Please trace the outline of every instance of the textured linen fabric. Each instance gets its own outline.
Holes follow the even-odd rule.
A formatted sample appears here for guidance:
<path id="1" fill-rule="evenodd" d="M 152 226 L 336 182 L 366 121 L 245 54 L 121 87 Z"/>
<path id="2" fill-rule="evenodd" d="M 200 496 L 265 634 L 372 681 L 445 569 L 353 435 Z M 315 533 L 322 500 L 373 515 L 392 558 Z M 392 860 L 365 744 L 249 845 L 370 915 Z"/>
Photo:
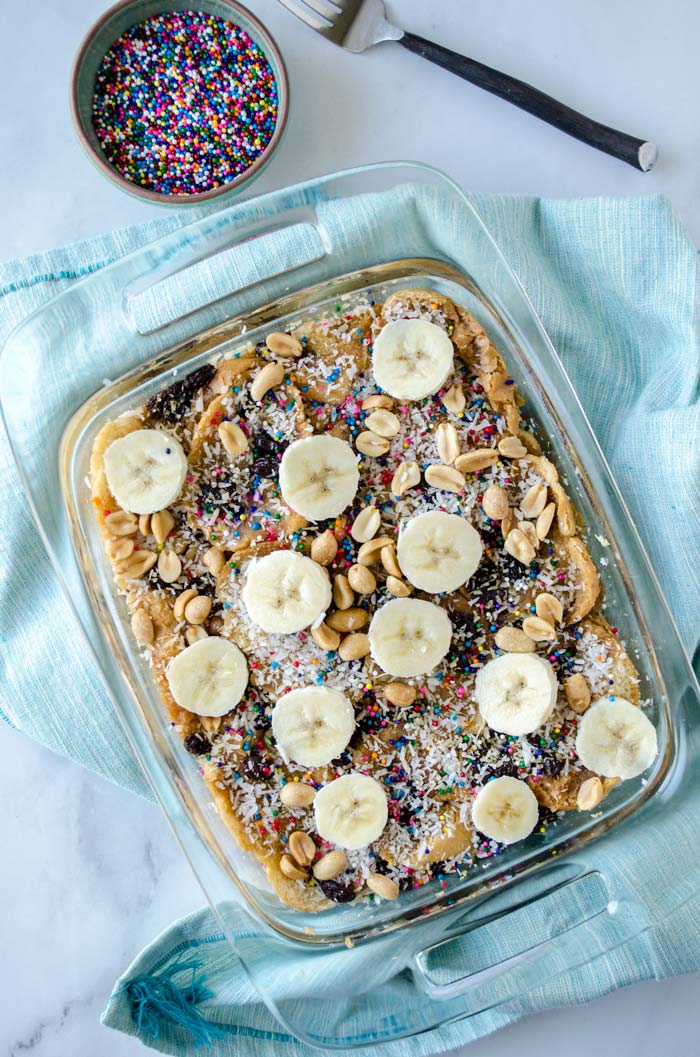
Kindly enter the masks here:
<path id="1" fill-rule="evenodd" d="M 557 201 L 478 195 L 471 198 L 523 284 L 562 359 L 626 499 L 690 653 L 697 649 L 700 587 L 700 431 L 697 256 L 667 201 L 661 198 Z M 73 623 L 25 506 L 5 437 L 0 438 L 0 614 L 2 642 L 0 708 L 10 723 L 53 748 L 139 793 L 148 792 L 116 717 L 71 628 Z M 645 911 L 633 941 L 565 973 L 557 965 L 514 998 L 503 991 L 499 1007 L 407 1041 L 386 1043 L 387 1057 L 436 1053 L 478 1037 L 530 1011 L 585 1001 L 632 981 L 700 968 L 700 900 L 694 895 L 700 879 L 700 852 L 696 852 L 700 807 L 688 793 L 672 825 L 636 827 L 633 841 L 626 826 L 596 844 L 596 866 L 637 894 Z M 187 954 L 202 963 L 210 996 L 199 1003 L 206 1020 L 222 1027 L 211 1051 L 222 1057 L 313 1052 L 287 1035 L 261 1003 L 208 912 L 202 911 L 171 927 L 137 958 L 119 983 L 103 1020 L 112 1027 L 138 1035 L 129 982 L 159 973 Z M 196 217 L 190 212 L 57 251 L 0 266 L 0 342 L 32 311 L 76 279 Z M 289 981 L 316 971 L 330 994 L 335 978 L 365 980 L 366 1023 L 346 1043 L 366 1043 L 368 1056 L 384 1022 L 394 1028 L 406 999 L 405 980 L 379 974 L 375 947 L 326 956 L 311 970 L 301 962 L 295 978 L 293 951 L 284 956 Z M 186 1028 L 161 1020 L 156 1037 L 142 1022 L 141 1038 L 166 1053 L 191 1053 L 194 1037 Z M 539 929 L 546 936 L 546 911 L 535 904 L 513 925 L 514 950 L 529 946 Z M 496 925 L 471 934 L 469 955 L 487 965 L 495 961 L 503 942 Z M 267 943 L 241 913 L 238 930 L 242 942 Z M 451 236 L 459 240 L 459 218 L 453 215 Z M 569 965 L 579 965 L 572 940 Z M 272 944 L 269 971 L 276 971 Z M 290 985 L 289 1002 L 299 999 Z"/>

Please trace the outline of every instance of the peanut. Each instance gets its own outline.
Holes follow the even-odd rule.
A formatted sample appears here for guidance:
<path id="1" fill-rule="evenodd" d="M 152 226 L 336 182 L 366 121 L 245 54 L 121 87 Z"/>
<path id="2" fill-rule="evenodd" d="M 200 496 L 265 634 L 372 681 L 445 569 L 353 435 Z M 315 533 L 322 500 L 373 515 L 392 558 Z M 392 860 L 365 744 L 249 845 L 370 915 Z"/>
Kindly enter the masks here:
<path id="1" fill-rule="evenodd" d="M 393 399 L 387 395 L 383 394 L 371 394 L 362 401 L 362 410 L 372 410 L 378 408 L 392 409 L 393 405 Z"/>
<path id="2" fill-rule="evenodd" d="M 302 353 L 303 349 L 302 343 L 296 338 L 286 333 L 280 332 L 275 332 L 268 335 L 266 339 L 266 345 L 269 351 L 278 356 L 298 358 Z"/>
<path id="3" fill-rule="evenodd" d="M 361 632 L 354 632 L 347 635 L 340 644 L 338 652 L 341 659 L 345 661 L 356 660 L 364 657 L 368 655 L 370 651 L 370 646 L 368 636 Z"/>
<path id="4" fill-rule="evenodd" d="M 582 714 L 588 709 L 591 701 L 591 693 L 584 676 L 580 673 L 575 673 L 564 680 L 564 688 L 568 704 L 571 709 L 577 713 Z"/>
<path id="5" fill-rule="evenodd" d="M 151 517 L 150 529 L 156 540 L 159 545 L 163 544 L 174 527 L 175 523 L 175 519 L 168 509 L 164 509 L 153 514 Z"/>
<path id="6" fill-rule="evenodd" d="M 211 547 L 203 554 L 202 561 L 205 566 L 214 577 L 218 576 L 224 566 L 226 561 L 224 553 L 218 547 Z"/>
<path id="7" fill-rule="evenodd" d="M 154 628 L 153 623 L 149 615 L 145 609 L 139 608 L 133 614 L 131 620 L 131 628 L 135 638 L 141 645 L 150 645 L 154 639 Z"/>
<path id="8" fill-rule="evenodd" d="M 563 618 L 563 607 L 561 602 L 553 595 L 546 592 L 539 593 L 535 600 L 535 606 L 537 615 L 544 620 L 548 621 L 553 625 L 561 622 Z"/>
<path id="9" fill-rule="evenodd" d="M 327 652 L 331 652 L 337 650 L 340 643 L 340 637 L 339 633 L 331 628 L 323 621 L 316 627 L 312 628 L 311 633 L 312 638 L 320 648 Z"/>
<path id="10" fill-rule="evenodd" d="M 310 552 L 312 560 L 323 566 L 327 566 L 331 564 L 335 558 L 338 550 L 338 543 L 334 534 L 330 529 L 326 529 L 323 533 L 313 539 Z"/>
<path id="11" fill-rule="evenodd" d="M 358 564 L 354 564 L 348 571 L 347 575 L 350 586 L 357 593 L 361 595 L 367 595 L 371 594 L 376 590 L 377 582 L 375 577 L 368 566 Z"/>
<path id="12" fill-rule="evenodd" d="M 173 613 L 177 622 L 184 619 L 185 608 L 189 601 L 197 596 L 197 591 L 193 588 L 189 588 L 181 593 L 176 599 L 173 608 Z"/>
<path id="13" fill-rule="evenodd" d="M 312 872 L 314 876 L 319 880 L 329 880 L 334 878 L 341 874 L 346 868 L 348 863 L 347 856 L 342 850 L 332 850 L 325 855 L 314 864 Z"/>
<path id="14" fill-rule="evenodd" d="M 392 438 L 400 431 L 400 422 L 397 416 L 391 411 L 385 408 L 381 408 L 373 411 L 365 420 L 365 424 L 369 430 L 383 438 Z"/>
<path id="15" fill-rule="evenodd" d="M 288 841 L 288 849 L 295 862 L 301 867 L 307 867 L 312 863 L 316 853 L 316 846 L 310 836 L 302 830 L 295 830 L 290 835 Z"/>
<path id="16" fill-rule="evenodd" d="M 381 516 L 379 511 L 375 506 L 371 505 L 362 509 L 354 520 L 350 530 L 351 537 L 360 543 L 368 542 L 377 532 L 381 523 Z"/>
<path id="17" fill-rule="evenodd" d="M 543 540 L 547 538 L 556 510 L 556 504 L 552 502 L 547 504 L 537 519 L 536 526 L 536 532 L 539 539 Z"/>
<path id="18" fill-rule="evenodd" d="M 373 873 L 369 875 L 367 882 L 368 888 L 382 899 L 391 900 L 395 899 L 399 893 L 399 887 L 392 879 L 385 875 Z"/>
<path id="19" fill-rule="evenodd" d="M 306 783 L 292 781 L 284 785 L 280 791 L 280 798 L 281 802 L 290 807 L 306 807 L 310 806 L 316 796 L 316 791 L 314 787 Z"/>
<path id="20" fill-rule="evenodd" d="M 545 508 L 547 501 L 547 486 L 538 483 L 529 488 L 523 497 L 520 503 L 520 509 L 524 515 L 528 518 L 538 517 Z"/>
<path id="21" fill-rule="evenodd" d="M 498 450 L 503 457 L 511 459 L 517 459 L 521 458 L 527 454 L 527 450 L 518 437 L 512 436 L 506 436 L 499 441 L 498 446 Z"/>
<path id="22" fill-rule="evenodd" d="M 412 586 L 405 581 L 393 575 L 389 575 L 386 580 L 386 588 L 394 597 L 406 597 L 410 595 L 413 589 Z"/>
<path id="23" fill-rule="evenodd" d="M 113 536 L 127 536 L 136 533 L 138 526 L 137 518 L 132 514 L 126 511 L 119 510 L 108 515 L 105 520 L 106 527 Z"/>
<path id="24" fill-rule="evenodd" d="M 334 578 L 332 592 L 333 600 L 338 610 L 347 610 L 354 604 L 355 597 L 347 578 L 344 574 L 339 574 Z"/>
<path id="25" fill-rule="evenodd" d="M 525 634 L 535 642 L 546 641 L 551 641 L 557 639 L 557 632 L 551 623 L 537 616 L 531 616 L 524 619 L 522 624 L 522 628 Z"/>
<path id="26" fill-rule="evenodd" d="M 409 462 L 404 462 L 399 465 L 392 478 L 391 487 L 392 494 L 399 497 L 411 488 L 419 484 L 420 480 L 420 469 L 417 462 L 413 461 Z"/>
<path id="27" fill-rule="evenodd" d="M 518 528 L 514 528 L 507 535 L 504 546 L 506 551 L 524 565 L 528 565 L 535 559 L 535 551 L 528 539 Z"/>
<path id="28" fill-rule="evenodd" d="M 400 578 L 402 574 L 397 558 L 395 545 L 391 544 L 382 548 L 380 552 L 380 560 L 386 572 L 391 575 Z"/>
<path id="29" fill-rule="evenodd" d="M 166 583 L 174 583 L 179 577 L 182 571 L 182 564 L 180 559 L 174 551 L 167 549 L 162 551 L 159 556 L 157 565 L 160 578 Z"/>
<path id="30" fill-rule="evenodd" d="M 442 396 L 441 401 L 446 410 L 457 416 L 463 412 L 466 405 L 466 397 L 460 385 L 454 384 Z"/>
<path id="31" fill-rule="evenodd" d="M 353 607 L 343 610 L 339 610 L 332 613 L 327 617 L 326 622 L 331 629 L 341 632 L 347 632 L 360 630 L 365 626 L 368 620 L 368 615 L 367 611 L 358 607 Z"/>
<path id="32" fill-rule="evenodd" d="M 204 595 L 199 595 L 189 600 L 184 607 L 184 616 L 188 623 L 195 625 L 199 625 L 204 623 L 210 614 L 212 606 L 212 599 Z"/>
<path id="33" fill-rule="evenodd" d="M 364 430 L 356 437 L 356 447 L 361 453 L 370 457 L 378 458 L 385 454 L 389 451 L 390 445 L 388 440 L 374 433 L 370 430 Z"/>
<path id="34" fill-rule="evenodd" d="M 284 367 L 282 363 L 272 362 L 265 365 L 256 375 L 250 387 L 250 394 L 252 399 L 257 402 L 263 399 L 267 392 L 281 384 L 284 378 Z"/>
<path id="35" fill-rule="evenodd" d="M 510 508 L 507 492 L 501 486 L 493 484 L 489 486 L 483 494 L 482 503 L 482 507 L 486 516 L 495 521 L 501 521 L 507 514 Z"/>
<path id="36" fill-rule="evenodd" d="M 386 685 L 384 689 L 384 693 L 387 700 L 392 704 L 398 707 L 408 707 L 415 701 L 417 694 L 416 688 L 402 682 L 393 682 Z"/>
<path id="37" fill-rule="evenodd" d="M 443 464 L 453 464 L 460 452 L 460 446 L 457 432 L 453 424 L 448 422 L 441 422 L 437 427 L 435 433 L 437 449 L 440 459 Z"/>
<path id="38" fill-rule="evenodd" d="M 249 442 L 247 436 L 239 426 L 233 422 L 229 421 L 220 422 L 218 429 L 218 434 L 225 449 L 228 454 L 234 457 L 239 455 L 249 449 Z"/>
<path id="39" fill-rule="evenodd" d="M 131 555 L 134 549 L 134 541 L 131 537 L 124 536 L 120 537 L 114 537 L 108 540 L 105 545 L 105 549 L 108 556 L 114 561 L 123 561 Z"/>
<path id="40" fill-rule="evenodd" d="M 290 879 L 295 880 L 304 880 L 307 876 L 307 871 L 300 869 L 290 855 L 283 855 L 280 860 L 280 869 L 283 874 Z"/>
<path id="41" fill-rule="evenodd" d="M 498 647 L 505 652 L 520 653 L 529 653 L 534 651 L 535 647 L 533 639 L 527 636 L 524 631 L 514 627 L 508 626 L 504 626 L 499 628 L 495 636 L 495 642 Z"/>
<path id="42" fill-rule="evenodd" d="M 483 448 L 466 452 L 459 456 L 455 461 L 455 466 L 460 472 L 467 473 L 477 472 L 495 464 L 498 460 L 498 453 L 493 449 Z"/>
<path id="43" fill-rule="evenodd" d="M 465 488 L 466 482 L 464 475 L 457 468 L 440 464 L 434 464 L 425 469 L 425 479 L 428 484 L 437 489 L 454 493 L 459 493 Z"/>
<path id="44" fill-rule="evenodd" d="M 370 566 L 375 563 L 380 559 L 381 550 L 393 542 L 391 538 L 387 536 L 380 536 L 372 539 L 362 544 L 358 551 L 357 560 L 359 564 Z"/>
<path id="45" fill-rule="evenodd" d="M 591 777 L 583 782 L 578 790 L 577 797 L 577 806 L 579 810 L 586 811 L 592 810 L 599 805 L 603 798 L 604 794 L 604 787 L 599 777 Z"/>

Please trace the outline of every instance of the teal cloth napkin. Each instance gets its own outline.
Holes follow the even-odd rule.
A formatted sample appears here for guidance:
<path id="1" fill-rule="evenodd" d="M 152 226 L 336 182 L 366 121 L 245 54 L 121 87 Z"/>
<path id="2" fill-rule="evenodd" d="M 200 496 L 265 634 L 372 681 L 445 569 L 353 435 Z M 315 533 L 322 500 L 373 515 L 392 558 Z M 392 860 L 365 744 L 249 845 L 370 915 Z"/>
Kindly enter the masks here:
<path id="1" fill-rule="evenodd" d="M 471 198 L 522 281 L 561 356 L 622 489 L 691 654 L 697 649 L 700 588 L 700 426 L 697 255 L 665 199 L 551 201 L 493 196 Z M 116 718 L 71 629 L 72 621 L 25 507 L 7 443 L 0 446 L 0 608 L 3 645 L 0 676 L 0 708 L 6 720 L 42 742 L 135 791 L 148 793 Z M 637 831 L 633 850 L 614 832 L 597 846 L 612 871 L 644 890 L 650 925 L 636 939 L 592 963 L 574 970 L 469 1019 L 384 1048 L 387 1057 L 439 1053 L 483 1035 L 528 1012 L 588 1000 L 625 983 L 700 969 L 700 901 L 694 895 L 700 864 L 688 838 L 700 828 L 700 805 L 689 800 L 674 825 Z M 103 1021 L 168 1053 L 188 1055 L 197 1042 L 208 1042 L 220 1057 L 312 1052 L 283 1031 L 261 1003 L 209 913 L 204 910 L 172 926 L 137 958 L 116 987 Z M 195 217 L 189 213 L 0 266 L 0 343 L 18 322 L 71 282 Z M 351 1041 L 367 1042 L 366 1057 L 390 1027 L 405 998 L 401 981 L 387 977 L 383 989 L 365 995 L 366 1025 Z M 530 907 L 520 923 L 523 941 L 546 925 Z M 345 976 L 348 951 L 341 969 L 331 955 L 319 966 L 326 980 Z M 239 933 L 243 941 L 264 942 L 241 913 Z M 359 948 L 350 955 L 358 975 L 371 948 Z M 90 728 L 82 721 L 87 714 L 99 718 Z M 286 961 L 290 980 L 295 980 L 293 963 Z M 52 634 L 35 635 L 38 626 Z M 289 1001 L 297 1001 L 290 983 Z"/>

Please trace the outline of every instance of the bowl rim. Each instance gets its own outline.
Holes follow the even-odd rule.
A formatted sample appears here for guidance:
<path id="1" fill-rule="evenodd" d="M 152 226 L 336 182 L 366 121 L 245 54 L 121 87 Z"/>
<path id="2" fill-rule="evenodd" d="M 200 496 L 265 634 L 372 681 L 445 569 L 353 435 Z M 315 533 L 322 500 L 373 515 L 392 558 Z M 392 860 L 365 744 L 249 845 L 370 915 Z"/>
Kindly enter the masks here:
<path id="1" fill-rule="evenodd" d="M 278 146 L 286 127 L 289 109 L 289 80 L 286 65 L 275 39 L 265 25 L 246 7 L 237 0 L 216 0 L 221 4 L 250 23 L 263 42 L 265 51 L 276 61 L 279 73 L 276 79 L 278 86 L 278 111 L 273 135 L 261 155 L 240 175 L 216 188 L 192 194 L 165 194 L 142 187 L 126 179 L 107 161 L 102 151 L 95 147 L 88 136 L 81 118 L 78 100 L 78 81 L 88 50 L 99 32 L 111 18 L 119 12 L 137 4 L 140 0 L 118 0 L 99 16 L 84 35 L 71 68 L 69 97 L 72 122 L 82 148 L 97 167 L 110 181 L 121 189 L 145 201 L 161 205 L 182 205 L 207 203 L 224 195 L 239 191 L 256 177 L 267 164 Z M 191 10 L 203 11 L 202 0 L 193 0 Z"/>

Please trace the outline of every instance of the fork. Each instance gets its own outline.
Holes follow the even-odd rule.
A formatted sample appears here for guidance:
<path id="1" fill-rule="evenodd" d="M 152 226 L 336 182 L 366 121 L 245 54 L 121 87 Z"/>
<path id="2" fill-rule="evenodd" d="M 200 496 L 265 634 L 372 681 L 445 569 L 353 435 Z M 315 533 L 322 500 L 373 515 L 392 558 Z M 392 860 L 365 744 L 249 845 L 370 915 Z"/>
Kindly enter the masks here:
<path id="1" fill-rule="evenodd" d="M 507 101 L 573 137 L 644 172 L 649 171 L 656 162 L 658 153 L 656 145 L 598 123 L 524 82 L 402 29 L 387 20 L 383 0 L 278 0 L 281 4 L 306 24 L 331 41 L 354 53 L 359 53 L 380 42 L 395 41 L 416 54 Z"/>

